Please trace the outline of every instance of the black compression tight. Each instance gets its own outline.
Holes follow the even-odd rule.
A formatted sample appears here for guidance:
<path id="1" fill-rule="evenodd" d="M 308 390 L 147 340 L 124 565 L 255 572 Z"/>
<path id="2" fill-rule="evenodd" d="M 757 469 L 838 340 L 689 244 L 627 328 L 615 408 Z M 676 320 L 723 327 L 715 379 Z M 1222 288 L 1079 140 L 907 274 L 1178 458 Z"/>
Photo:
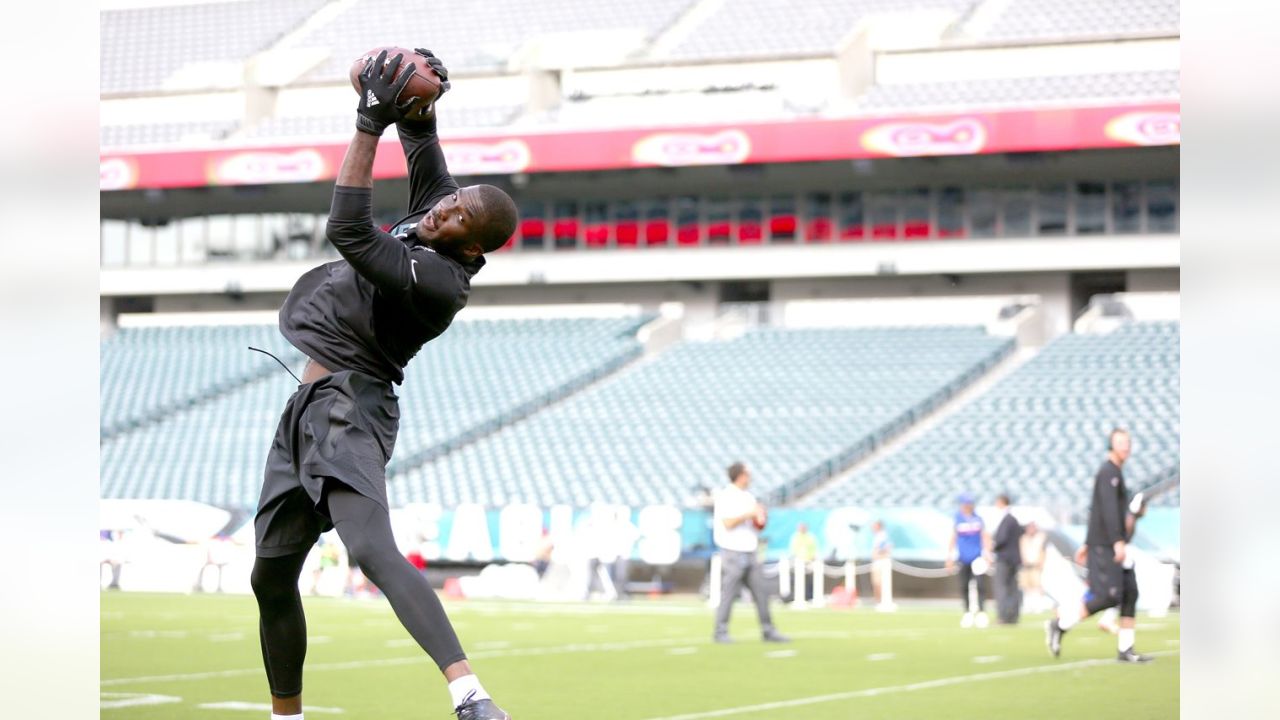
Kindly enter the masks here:
<path id="1" fill-rule="evenodd" d="M 336 482 L 331 482 L 326 498 L 331 519 L 348 552 L 356 559 L 367 578 L 385 594 L 400 621 L 441 670 L 466 657 L 436 594 L 427 581 L 399 552 L 394 541 L 388 512 L 379 504 Z M 302 690 L 302 668 L 306 650 L 306 626 L 297 582 L 308 551 L 302 551 L 297 554 L 273 558 L 257 558 L 250 581 L 260 609 L 260 632 L 263 655 L 272 694 L 277 697 L 293 697 Z"/>

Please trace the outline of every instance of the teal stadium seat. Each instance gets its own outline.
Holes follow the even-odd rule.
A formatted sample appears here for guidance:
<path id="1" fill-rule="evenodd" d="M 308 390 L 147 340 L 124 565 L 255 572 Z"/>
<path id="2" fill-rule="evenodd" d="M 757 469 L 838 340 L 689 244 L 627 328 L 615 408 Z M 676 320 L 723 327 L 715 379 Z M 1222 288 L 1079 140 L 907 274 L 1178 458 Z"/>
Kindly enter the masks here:
<path id="1" fill-rule="evenodd" d="M 991 502 L 997 493 L 1008 491 L 1017 503 L 1042 505 L 1076 514 L 1088 507 L 1093 475 L 1103 458 L 1107 433 L 1117 425 L 1131 429 L 1135 450 L 1124 471 L 1130 485 L 1136 488 L 1179 463 L 1179 324 L 1167 322 L 1139 322 L 1128 324 L 1107 335 L 1066 335 L 1050 343 L 1038 356 L 898 452 L 807 498 L 805 505 L 830 507 L 844 505 L 889 506 L 906 494 L 919 495 L 925 504 L 949 509 L 957 492 L 965 490 L 977 493 L 983 502 Z M 1177 503 L 1177 493 L 1162 497 L 1160 503 Z"/>
<path id="2" fill-rule="evenodd" d="M 740 459 L 753 466 L 757 493 L 763 495 L 786 487 L 831 464 L 944 399 L 1012 349 L 1009 339 L 991 337 L 978 327 L 758 330 L 729 341 L 686 342 L 480 441 L 399 474 L 390 488 L 392 503 L 426 502 L 501 505 L 510 502 L 583 505 L 599 501 L 636 505 L 683 502 L 700 485 L 718 485 L 729 462 Z"/>
<path id="3" fill-rule="evenodd" d="M 290 360 L 297 372 L 301 354 L 289 349 L 273 325 L 247 328 L 178 328 L 146 333 L 147 343 L 122 332 L 102 344 L 104 397 L 181 397 L 183 403 L 164 405 L 170 411 L 158 420 L 104 438 L 101 450 L 102 498 L 185 498 L 232 507 L 251 507 L 256 501 L 266 454 L 283 406 L 297 383 L 270 359 L 244 349 L 249 337 Z M 428 344 L 409 366 L 401 392 L 401 428 L 390 473 L 487 432 L 614 370 L 642 351 L 634 335 L 648 317 L 612 319 L 459 321 L 440 339 Z M 204 353 L 219 360 L 202 363 L 189 362 L 191 353 Z M 232 358 L 245 365 L 215 373 L 213 369 Z M 237 378 L 236 383 L 213 383 L 214 378 Z M 109 405 L 104 401 L 104 427 Z"/>

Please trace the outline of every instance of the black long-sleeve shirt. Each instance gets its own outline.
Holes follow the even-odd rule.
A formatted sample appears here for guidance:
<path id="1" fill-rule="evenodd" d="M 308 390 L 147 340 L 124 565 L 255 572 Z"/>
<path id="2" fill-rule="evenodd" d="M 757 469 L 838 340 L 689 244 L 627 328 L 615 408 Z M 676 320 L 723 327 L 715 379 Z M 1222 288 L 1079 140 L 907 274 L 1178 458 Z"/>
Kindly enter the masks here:
<path id="1" fill-rule="evenodd" d="M 1117 542 L 1127 540 L 1125 525 L 1128 497 L 1121 468 L 1108 459 L 1101 467 L 1096 474 L 1085 544 L 1092 546 L 1110 546 Z"/>
<path id="2" fill-rule="evenodd" d="M 372 198 L 370 189 L 335 186 L 326 235 L 344 259 L 316 267 L 298 279 L 282 306 L 279 320 L 281 332 L 295 347 L 330 370 L 356 370 L 397 384 L 403 381 L 403 368 L 425 343 L 442 334 L 469 299 L 471 277 L 485 265 L 483 256 L 464 264 L 416 243 L 411 236 L 394 236 L 375 227 L 372 217 Z M 432 122 L 398 127 L 408 163 L 410 185 L 409 218 L 419 217 L 459 186 L 449 174 Z"/>
<path id="3" fill-rule="evenodd" d="M 1020 545 L 1020 540 L 1023 534 L 1023 528 L 1011 513 L 1007 513 L 1001 521 L 993 537 L 993 550 L 998 560 L 1008 563 L 1016 567 L 1022 564 Z"/>

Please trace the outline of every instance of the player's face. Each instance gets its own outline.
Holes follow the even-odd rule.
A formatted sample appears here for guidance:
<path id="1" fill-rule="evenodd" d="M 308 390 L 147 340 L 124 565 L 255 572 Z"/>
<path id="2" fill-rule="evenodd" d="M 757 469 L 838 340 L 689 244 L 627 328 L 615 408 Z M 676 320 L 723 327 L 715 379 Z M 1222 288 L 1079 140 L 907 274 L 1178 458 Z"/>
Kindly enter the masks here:
<path id="1" fill-rule="evenodd" d="M 480 255 L 480 245 L 470 240 L 471 231 L 481 221 L 481 210 L 476 191 L 469 187 L 455 192 L 439 201 L 418 223 L 416 233 L 420 242 L 436 251 L 454 255 Z"/>
<path id="2" fill-rule="evenodd" d="M 1122 462 L 1128 459 L 1131 453 L 1131 440 L 1128 434 L 1124 433 L 1116 433 L 1112 439 L 1112 447 L 1113 451 Z"/>

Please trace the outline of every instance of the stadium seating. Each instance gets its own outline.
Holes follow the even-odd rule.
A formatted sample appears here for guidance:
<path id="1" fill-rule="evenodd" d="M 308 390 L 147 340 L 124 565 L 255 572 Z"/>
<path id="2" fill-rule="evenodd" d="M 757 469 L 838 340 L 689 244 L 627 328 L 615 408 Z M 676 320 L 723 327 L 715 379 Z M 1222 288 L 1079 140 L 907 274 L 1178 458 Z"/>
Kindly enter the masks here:
<path id="1" fill-rule="evenodd" d="M 646 39 L 651 39 L 691 4 L 692 0 L 654 0 L 638 3 L 627 0 L 562 0 L 534 3 L 523 0 L 491 0 L 487 2 L 446 3 L 429 0 L 359 0 L 297 41 L 298 47 L 320 47 L 333 50 L 329 60 L 306 76 L 307 81 L 326 82 L 345 78 L 352 59 L 373 47 L 390 44 L 408 47 L 427 46 L 446 61 L 450 70 L 504 70 L 511 55 L 525 43 L 543 35 L 574 31 L 581 32 L 635 29 Z"/>
<path id="2" fill-rule="evenodd" d="M 664 57 L 696 60 L 753 58 L 812 54 L 833 51 L 860 19 L 879 13 L 900 13 L 924 10 L 950 10 L 958 17 L 974 4 L 975 0 L 811 0 L 801 3 L 784 0 L 726 0 L 698 26 L 692 33 L 668 52 Z"/>
<path id="3" fill-rule="evenodd" d="M 977 399 L 898 451 L 805 499 L 805 504 L 816 506 L 951 506 L 958 491 L 976 492 L 982 502 L 991 502 L 999 491 L 1011 492 L 1015 503 L 1043 505 L 1068 512 L 1087 508 L 1093 475 L 1104 458 L 1107 433 L 1116 425 L 1131 429 L 1134 452 L 1124 471 L 1134 489 L 1177 464 L 1179 453 L 1179 329 L 1177 323 L 1131 323 L 1105 335 L 1066 335 L 1050 343 L 1041 353 Z"/>
<path id="4" fill-rule="evenodd" d="M 513 501 L 585 505 L 596 500 L 631 504 L 680 503 L 702 485 L 718 485 L 729 462 L 742 459 L 754 468 L 755 490 L 762 497 L 846 460 L 956 390 L 1010 349 L 1012 343 L 967 326 L 904 329 L 758 329 L 734 340 L 688 342 L 471 445 L 398 475 L 389 488 L 393 503 L 421 502 L 502 504 Z"/>
<path id="5" fill-rule="evenodd" d="M 1111 0 L 1012 0 L 994 22 L 979 36 L 986 41 L 1039 42 L 1072 39 L 1119 37 L 1129 35 L 1178 35 L 1180 25 L 1178 0 L 1126 0 L 1122 3 Z"/>
<path id="6" fill-rule="evenodd" d="M 241 0 L 237 1 L 104 10 L 99 14 L 102 41 L 100 91 L 104 95 L 162 90 L 171 75 L 184 69 L 209 63 L 240 63 L 256 52 L 264 50 L 326 4 L 328 0 Z M 243 74 L 236 72 L 237 86 Z"/>
<path id="7" fill-rule="evenodd" d="M 100 128 L 100 146 L 105 147 L 113 147 L 155 144 L 190 143 L 204 143 L 222 140 L 235 131 L 238 127 L 238 121 L 194 121 L 194 122 L 115 125 L 105 125 Z"/>
<path id="8" fill-rule="evenodd" d="M 174 394 L 173 378 L 185 379 L 194 352 L 203 349 L 225 361 L 239 351 L 265 375 L 222 393 L 207 392 L 187 409 L 104 441 L 102 448 L 102 498 L 160 498 L 197 500 L 225 506 L 246 507 L 255 503 L 267 450 L 284 404 L 297 383 L 269 359 L 243 350 L 246 333 L 252 330 L 274 353 L 284 341 L 272 325 L 246 329 L 208 328 L 169 329 L 148 335 L 152 343 L 107 341 L 103 347 L 105 413 L 109 394 L 150 396 L 159 393 Z M 426 458 L 521 416 L 612 370 L 641 352 L 634 334 L 646 317 L 611 319 L 459 321 L 444 336 L 426 346 L 408 367 L 404 384 L 396 389 L 401 396 L 401 428 L 391 468 Z M 200 379 L 218 364 L 196 353 Z M 188 342 L 170 342 L 177 335 Z"/>
<path id="9" fill-rule="evenodd" d="M 269 358 L 246 348 L 251 345 L 268 350 L 290 362 L 301 357 L 284 340 L 273 325 L 246 325 L 242 326 L 217 326 L 121 328 L 101 345 L 101 431 L 108 436 L 214 397 L 268 374 L 283 371 Z"/>
<path id="10" fill-rule="evenodd" d="M 1127 101 L 1179 98 L 1179 70 L 997 79 L 984 79 L 944 82 L 874 86 L 857 101 L 861 109 L 872 110 L 991 106 L 996 105 L 1039 105 L 1059 101 L 1106 100 L 1119 99 Z"/>

